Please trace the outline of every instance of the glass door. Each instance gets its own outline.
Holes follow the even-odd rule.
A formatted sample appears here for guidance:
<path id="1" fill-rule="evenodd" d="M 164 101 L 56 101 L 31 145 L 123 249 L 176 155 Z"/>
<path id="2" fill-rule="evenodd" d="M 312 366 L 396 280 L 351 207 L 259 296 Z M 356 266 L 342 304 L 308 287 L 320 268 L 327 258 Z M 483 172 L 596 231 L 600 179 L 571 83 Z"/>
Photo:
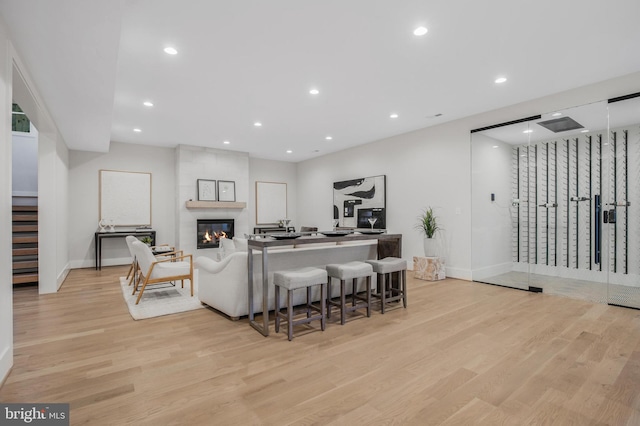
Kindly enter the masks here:
<path id="1" fill-rule="evenodd" d="M 532 120 L 539 117 L 531 118 L 492 126 L 471 132 L 472 184 L 472 279 L 479 282 L 527 290 L 530 290 L 530 260 L 538 258 L 537 249 L 538 235 L 536 231 L 537 164 L 539 152 L 530 146 L 530 140 Z"/>
<path id="2" fill-rule="evenodd" d="M 609 131 L 606 145 L 607 191 L 603 196 L 602 217 L 603 250 L 603 259 L 607 260 L 606 267 L 609 276 L 607 302 L 610 304 L 636 308 L 640 308 L 640 93 L 624 97 L 610 100 L 608 104 L 609 118 Z"/>

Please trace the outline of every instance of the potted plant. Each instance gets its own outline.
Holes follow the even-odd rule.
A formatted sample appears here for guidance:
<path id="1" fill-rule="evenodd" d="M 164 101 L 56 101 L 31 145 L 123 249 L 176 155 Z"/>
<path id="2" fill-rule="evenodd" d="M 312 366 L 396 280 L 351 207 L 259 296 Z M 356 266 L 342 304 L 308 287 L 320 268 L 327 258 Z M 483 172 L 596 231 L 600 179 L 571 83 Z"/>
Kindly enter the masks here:
<path id="1" fill-rule="evenodd" d="M 151 237 L 147 236 L 145 236 L 140 238 L 140 241 L 149 246 L 151 246 L 152 242 L 153 241 Z"/>
<path id="2" fill-rule="evenodd" d="M 418 217 L 419 222 L 416 226 L 424 235 L 424 251 L 425 257 L 435 257 L 437 253 L 435 235 L 440 228 L 438 224 L 437 218 L 434 213 L 432 207 L 428 207 Z"/>

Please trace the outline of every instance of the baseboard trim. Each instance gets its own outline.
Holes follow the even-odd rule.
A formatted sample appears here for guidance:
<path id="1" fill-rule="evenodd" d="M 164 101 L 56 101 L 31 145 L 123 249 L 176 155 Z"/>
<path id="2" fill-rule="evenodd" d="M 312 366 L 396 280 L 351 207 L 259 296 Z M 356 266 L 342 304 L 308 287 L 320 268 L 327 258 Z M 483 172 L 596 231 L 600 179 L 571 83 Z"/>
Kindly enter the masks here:
<path id="1" fill-rule="evenodd" d="M 67 263 L 63 269 L 60 273 L 57 278 L 57 290 L 59 290 L 70 271 L 70 263 Z"/>

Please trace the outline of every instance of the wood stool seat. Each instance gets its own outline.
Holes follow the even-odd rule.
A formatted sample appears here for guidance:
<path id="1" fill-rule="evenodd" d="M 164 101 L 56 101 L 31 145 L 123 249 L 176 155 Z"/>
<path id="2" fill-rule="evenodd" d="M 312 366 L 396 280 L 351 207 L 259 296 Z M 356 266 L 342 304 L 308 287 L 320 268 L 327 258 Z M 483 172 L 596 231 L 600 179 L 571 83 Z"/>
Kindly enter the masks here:
<path id="1" fill-rule="evenodd" d="M 381 313 L 384 314 L 386 305 L 391 302 L 402 300 L 405 309 L 407 306 L 407 297 L 406 274 L 407 264 L 403 259 L 394 257 L 385 257 L 387 258 L 375 260 L 365 261 L 373 267 L 373 271 L 377 274 L 378 282 L 378 294 L 373 295 L 381 300 Z M 392 273 L 398 273 L 398 286 L 392 284 Z"/>
<path id="2" fill-rule="evenodd" d="M 326 295 L 327 273 L 325 269 L 310 267 L 295 270 L 279 271 L 274 273 L 273 278 L 275 289 L 275 332 L 279 332 L 281 318 L 288 322 L 288 340 L 291 341 L 293 337 L 293 326 L 308 323 L 319 319 L 321 323 L 321 330 L 325 331 L 325 303 Z M 307 292 L 307 297 L 305 306 L 306 310 L 306 318 L 294 320 L 293 291 L 302 288 L 306 288 Z M 321 285 L 320 307 L 313 305 L 311 295 L 311 286 Z M 280 287 L 287 289 L 287 314 L 280 313 Z M 320 314 L 312 316 L 310 311 L 315 311 Z"/>
<path id="3" fill-rule="evenodd" d="M 371 277 L 373 273 L 373 269 L 371 265 L 364 262 L 354 261 L 342 264 L 332 264 L 326 265 L 329 280 L 327 302 L 327 318 L 330 318 L 332 305 L 340 307 L 341 320 L 341 324 L 345 325 L 346 313 L 365 308 L 367 317 L 370 317 L 371 301 Z M 331 295 L 331 278 L 335 278 L 340 280 L 340 302 L 333 301 Z M 366 297 L 359 296 L 357 293 L 357 282 L 358 278 L 366 278 Z M 345 288 L 347 279 L 352 281 L 351 306 L 347 306 Z"/>

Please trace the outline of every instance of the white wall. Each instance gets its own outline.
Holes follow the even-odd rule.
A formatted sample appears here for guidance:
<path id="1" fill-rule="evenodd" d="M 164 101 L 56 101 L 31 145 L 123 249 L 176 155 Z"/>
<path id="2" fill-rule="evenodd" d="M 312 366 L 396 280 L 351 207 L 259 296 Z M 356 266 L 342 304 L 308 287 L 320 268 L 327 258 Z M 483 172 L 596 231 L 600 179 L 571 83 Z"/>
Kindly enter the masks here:
<path id="1" fill-rule="evenodd" d="M 43 131 L 39 132 L 38 153 L 38 245 L 39 249 L 38 264 L 39 281 L 38 286 L 39 294 L 56 293 L 69 271 L 67 210 L 68 198 L 68 157 L 69 153 L 58 132 L 54 131 Z"/>
<path id="2" fill-rule="evenodd" d="M 4 23 L 0 21 L 0 225 L 0 251 L 4 253 L 10 253 L 12 248 L 11 221 L 11 205 L 12 185 L 11 180 L 12 158 L 11 117 L 12 93 L 12 59 L 10 43 Z M 13 364 L 13 346 L 12 269 L 11 256 L 0 256 L 0 385 L 4 382 Z"/>
<path id="3" fill-rule="evenodd" d="M 72 268 L 95 267 L 94 244 L 94 234 L 97 230 L 99 217 L 99 169 L 145 172 L 152 172 L 152 228 L 156 230 L 159 243 L 175 244 L 175 215 L 176 205 L 175 188 L 176 184 L 175 163 L 175 149 L 111 142 L 109 153 L 98 153 L 72 150 L 69 154 L 69 170 L 68 183 L 69 203 L 68 207 L 69 241 L 69 260 Z M 102 266 L 130 263 L 130 255 L 124 239 L 103 240 Z"/>
<path id="4" fill-rule="evenodd" d="M 422 254 L 422 238 L 414 228 L 417 216 L 424 207 L 432 205 L 444 228 L 441 234 L 441 253 L 446 259 L 448 276 L 471 279 L 471 214 L 470 210 L 471 188 L 470 130 L 477 128 L 640 91 L 640 72 L 615 79 L 542 98 L 371 143 L 365 148 L 359 147 L 298 163 L 298 220 L 317 224 L 325 229 L 331 227 L 332 185 L 334 181 L 381 174 L 387 175 L 387 226 L 390 232 L 403 233 L 403 257 L 409 261 L 413 256 Z"/>
<path id="5" fill-rule="evenodd" d="M 14 196 L 37 196 L 38 184 L 38 132 L 32 124 L 30 133 L 16 132 L 12 133 L 13 146 L 12 155 L 12 188 Z"/>
<path id="6" fill-rule="evenodd" d="M 508 144 L 489 137 L 480 133 L 473 133 L 472 138 L 472 177 L 471 181 L 472 193 L 472 259 L 473 279 L 479 279 L 511 270 L 512 256 L 511 248 L 512 240 L 511 204 L 512 166 L 512 147 Z M 491 201 L 491 193 L 495 194 L 495 201 Z"/>
<path id="7" fill-rule="evenodd" d="M 366 149 L 358 147 L 298 164 L 298 214 L 301 220 L 317 224 L 320 228 L 331 229 L 333 198 L 332 182 L 368 176 L 386 175 L 387 228 L 389 233 L 403 233 L 403 257 L 409 261 L 416 255 L 423 256 L 423 237 L 414 228 L 418 221 L 417 217 L 426 207 L 431 206 L 438 217 L 443 230 L 438 237 L 440 254 L 446 259 L 450 275 L 463 276 L 468 271 L 470 239 L 469 229 L 470 215 L 470 159 L 468 131 L 453 123 L 406 134 L 369 144 Z M 458 251 L 457 247 L 468 247 Z"/>
<path id="8" fill-rule="evenodd" d="M 251 233 L 256 225 L 256 196 L 255 189 L 257 181 L 287 183 L 287 218 L 292 220 L 288 226 L 293 226 L 298 230 L 303 226 L 315 226 L 314 224 L 308 223 L 301 223 L 297 220 L 298 216 L 297 211 L 297 167 L 295 163 L 267 160 L 254 158 L 250 158 L 249 165 L 249 201 L 248 206 L 250 222 L 250 229 Z"/>

